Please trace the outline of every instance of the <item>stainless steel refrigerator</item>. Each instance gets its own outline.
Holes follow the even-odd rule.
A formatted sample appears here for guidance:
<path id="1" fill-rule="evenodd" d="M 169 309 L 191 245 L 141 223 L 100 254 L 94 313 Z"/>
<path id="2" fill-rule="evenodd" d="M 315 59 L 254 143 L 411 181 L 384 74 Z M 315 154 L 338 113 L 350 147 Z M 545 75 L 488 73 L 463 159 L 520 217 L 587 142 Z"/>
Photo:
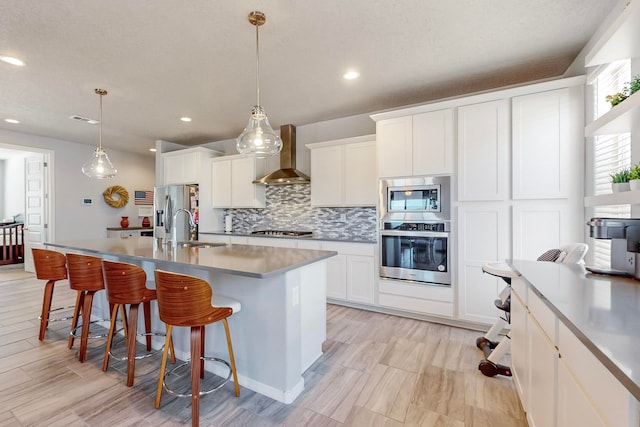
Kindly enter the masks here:
<path id="1" fill-rule="evenodd" d="M 198 184 L 187 184 L 185 185 L 172 185 L 156 187 L 154 190 L 154 206 L 155 218 L 154 237 L 165 239 L 168 241 L 181 241 L 198 240 L 198 224 L 199 220 L 198 201 Z M 189 219 L 189 215 L 185 212 L 179 210 L 185 208 L 191 215 L 195 225 L 191 225 Z M 176 236 L 172 236 L 173 224 L 174 218 L 176 222 L 175 226 Z"/>

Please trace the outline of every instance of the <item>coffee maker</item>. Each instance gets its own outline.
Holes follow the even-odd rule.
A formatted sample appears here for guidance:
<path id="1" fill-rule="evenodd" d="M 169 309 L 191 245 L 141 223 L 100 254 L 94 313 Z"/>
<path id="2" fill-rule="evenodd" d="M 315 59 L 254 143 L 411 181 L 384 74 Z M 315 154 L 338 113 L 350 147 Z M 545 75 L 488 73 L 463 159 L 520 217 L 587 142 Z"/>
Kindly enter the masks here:
<path id="1" fill-rule="evenodd" d="M 598 239 L 611 239 L 611 250 L 610 269 L 606 269 L 595 267 L 586 267 L 588 271 L 600 274 L 606 274 L 626 276 L 632 276 L 640 280 L 640 218 L 593 218 L 586 223 L 590 228 L 590 237 Z"/>

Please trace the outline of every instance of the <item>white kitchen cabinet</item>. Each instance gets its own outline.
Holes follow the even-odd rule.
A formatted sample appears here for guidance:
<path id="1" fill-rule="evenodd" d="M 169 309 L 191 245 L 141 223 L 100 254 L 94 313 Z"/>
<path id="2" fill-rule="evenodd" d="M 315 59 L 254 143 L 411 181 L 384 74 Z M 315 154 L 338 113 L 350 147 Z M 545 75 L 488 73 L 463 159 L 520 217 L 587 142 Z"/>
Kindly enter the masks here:
<path id="1" fill-rule="evenodd" d="M 538 201 L 514 202 L 513 206 L 512 257 L 516 259 L 529 259 L 534 260 L 549 249 L 557 248 L 571 242 L 577 242 L 582 240 L 582 227 L 573 232 L 568 202 L 560 200 L 545 200 L 544 202 Z"/>
<path id="2" fill-rule="evenodd" d="M 217 208 L 265 208 L 265 186 L 252 183 L 255 179 L 263 176 L 266 172 L 266 160 L 249 156 L 235 155 L 211 159 L 212 195 L 212 207 Z"/>
<path id="3" fill-rule="evenodd" d="M 369 256 L 347 255 L 347 300 L 367 304 L 374 304 L 374 288 L 376 270 L 373 256 Z"/>
<path id="4" fill-rule="evenodd" d="M 479 201 L 504 200 L 508 198 L 508 190 L 510 142 L 509 99 L 503 99 L 458 107 L 458 201 Z"/>
<path id="5" fill-rule="evenodd" d="M 375 136 L 372 135 L 306 145 L 311 151 L 311 205 L 315 207 L 327 206 L 332 207 L 367 206 L 375 206 L 377 202 L 377 180 L 375 164 L 376 149 L 375 144 Z"/>
<path id="6" fill-rule="evenodd" d="M 581 387 L 562 358 L 558 362 L 558 393 L 557 416 L 557 427 L 569 427 L 573 426 L 588 427 L 604 427 L 607 425 L 602 419 L 591 402 L 589 398 L 583 391 Z"/>
<path id="7" fill-rule="evenodd" d="M 494 304 L 496 298 L 505 285 L 503 280 L 491 275 L 482 273 L 482 266 L 488 262 L 502 262 L 509 257 L 510 251 L 509 239 L 510 235 L 510 223 L 508 207 L 501 203 L 494 203 L 487 202 L 460 205 L 458 209 L 458 234 L 456 247 L 458 255 L 458 316 L 463 319 L 489 325 L 494 323 L 499 313 Z"/>
<path id="8" fill-rule="evenodd" d="M 183 184 L 190 184 L 195 183 L 200 184 L 209 179 L 206 175 L 206 167 L 203 167 L 203 163 L 208 161 L 209 158 L 221 154 L 215 151 L 200 147 L 193 148 L 175 151 L 162 154 L 163 162 L 164 185 Z"/>
<path id="9" fill-rule="evenodd" d="M 445 286 L 406 281 L 388 279 L 384 278 L 380 278 L 378 282 L 378 303 L 380 306 L 387 307 L 407 312 L 450 318 L 454 317 L 454 291 L 452 286 Z"/>
<path id="10" fill-rule="evenodd" d="M 556 386 L 558 354 L 557 350 L 550 340 L 543 331 L 533 317 L 529 317 L 528 342 L 528 348 L 530 352 L 528 360 L 529 364 L 530 386 L 527 419 L 531 427 L 547 427 L 555 426 L 556 414 Z"/>
<path id="11" fill-rule="evenodd" d="M 514 97 L 512 101 L 512 136 L 513 154 L 512 158 L 513 190 L 513 199 L 553 199 L 569 197 L 570 174 L 573 160 L 569 155 L 573 145 L 570 129 L 571 125 L 569 88 L 555 90 Z"/>
<path id="12" fill-rule="evenodd" d="M 444 109 L 414 115 L 376 121 L 376 131 L 378 151 L 378 177 L 396 177 L 447 174 L 452 173 L 454 164 L 453 159 L 454 154 L 453 145 L 453 109 Z"/>
<path id="13" fill-rule="evenodd" d="M 511 343 L 510 347 L 511 351 L 511 368 L 515 386 L 517 392 L 520 397 L 521 404 L 525 412 L 529 411 L 528 398 L 528 394 L 530 382 L 528 366 L 529 366 L 528 327 L 528 313 L 524 299 L 524 293 L 519 293 L 512 287 L 511 300 L 511 328 L 510 333 Z M 518 279 L 512 281 L 512 286 L 517 287 Z"/>

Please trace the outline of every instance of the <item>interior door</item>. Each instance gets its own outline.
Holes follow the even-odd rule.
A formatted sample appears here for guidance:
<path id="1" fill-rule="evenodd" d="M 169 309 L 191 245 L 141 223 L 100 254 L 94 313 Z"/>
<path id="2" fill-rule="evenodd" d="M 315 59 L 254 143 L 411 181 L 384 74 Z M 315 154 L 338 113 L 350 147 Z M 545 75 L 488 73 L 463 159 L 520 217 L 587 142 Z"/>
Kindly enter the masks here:
<path id="1" fill-rule="evenodd" d="M 43 243 L 48 240 L 48 217 L 47 194 L 47 171 L 45 159 L 46 154 L 33 154 L 25 158 L 25 201 L 24 256 L 24 270 L 30 272 L 35 272 L 31 249 L 33 247 L 43 247 Z"/>

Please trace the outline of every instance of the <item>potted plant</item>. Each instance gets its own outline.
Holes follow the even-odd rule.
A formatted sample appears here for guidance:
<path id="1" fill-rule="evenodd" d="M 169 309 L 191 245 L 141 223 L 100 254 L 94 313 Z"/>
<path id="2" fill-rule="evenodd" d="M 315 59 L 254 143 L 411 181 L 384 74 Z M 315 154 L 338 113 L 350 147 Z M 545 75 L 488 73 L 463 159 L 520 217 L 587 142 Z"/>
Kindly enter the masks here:
<path id="1" fill-rule="evenodd" d="M 636 75 L 629 83 L 629 95 L 631 95 L 635 93 L 636 92 L 640 91 L 640 75 Z"/>
<path id="2" fill-rule="evenodd" d="M 611 103 L 611 107 L 614 107 L 624 101 L 629 95 L 628 93 L 629 91 L 627 87 L 624 87 L 621 91 L 612 95 L 608 95 L 606 96 L 606 100 Z"/>
<path id="3" fill-rule="evenodd" d="M 640 163 L 638 163 L 630 168 L 629 173 L 629 180 L 630 190 L 640 190 Z"/>
<path id="4" fill-rule="evenodd" d="M 630 189 L 629 178 L 630 172 L 630 168 L 624 168 L 610 175 L 612 180 L 612 191 L 615 192 L 627 191 Z"/>

